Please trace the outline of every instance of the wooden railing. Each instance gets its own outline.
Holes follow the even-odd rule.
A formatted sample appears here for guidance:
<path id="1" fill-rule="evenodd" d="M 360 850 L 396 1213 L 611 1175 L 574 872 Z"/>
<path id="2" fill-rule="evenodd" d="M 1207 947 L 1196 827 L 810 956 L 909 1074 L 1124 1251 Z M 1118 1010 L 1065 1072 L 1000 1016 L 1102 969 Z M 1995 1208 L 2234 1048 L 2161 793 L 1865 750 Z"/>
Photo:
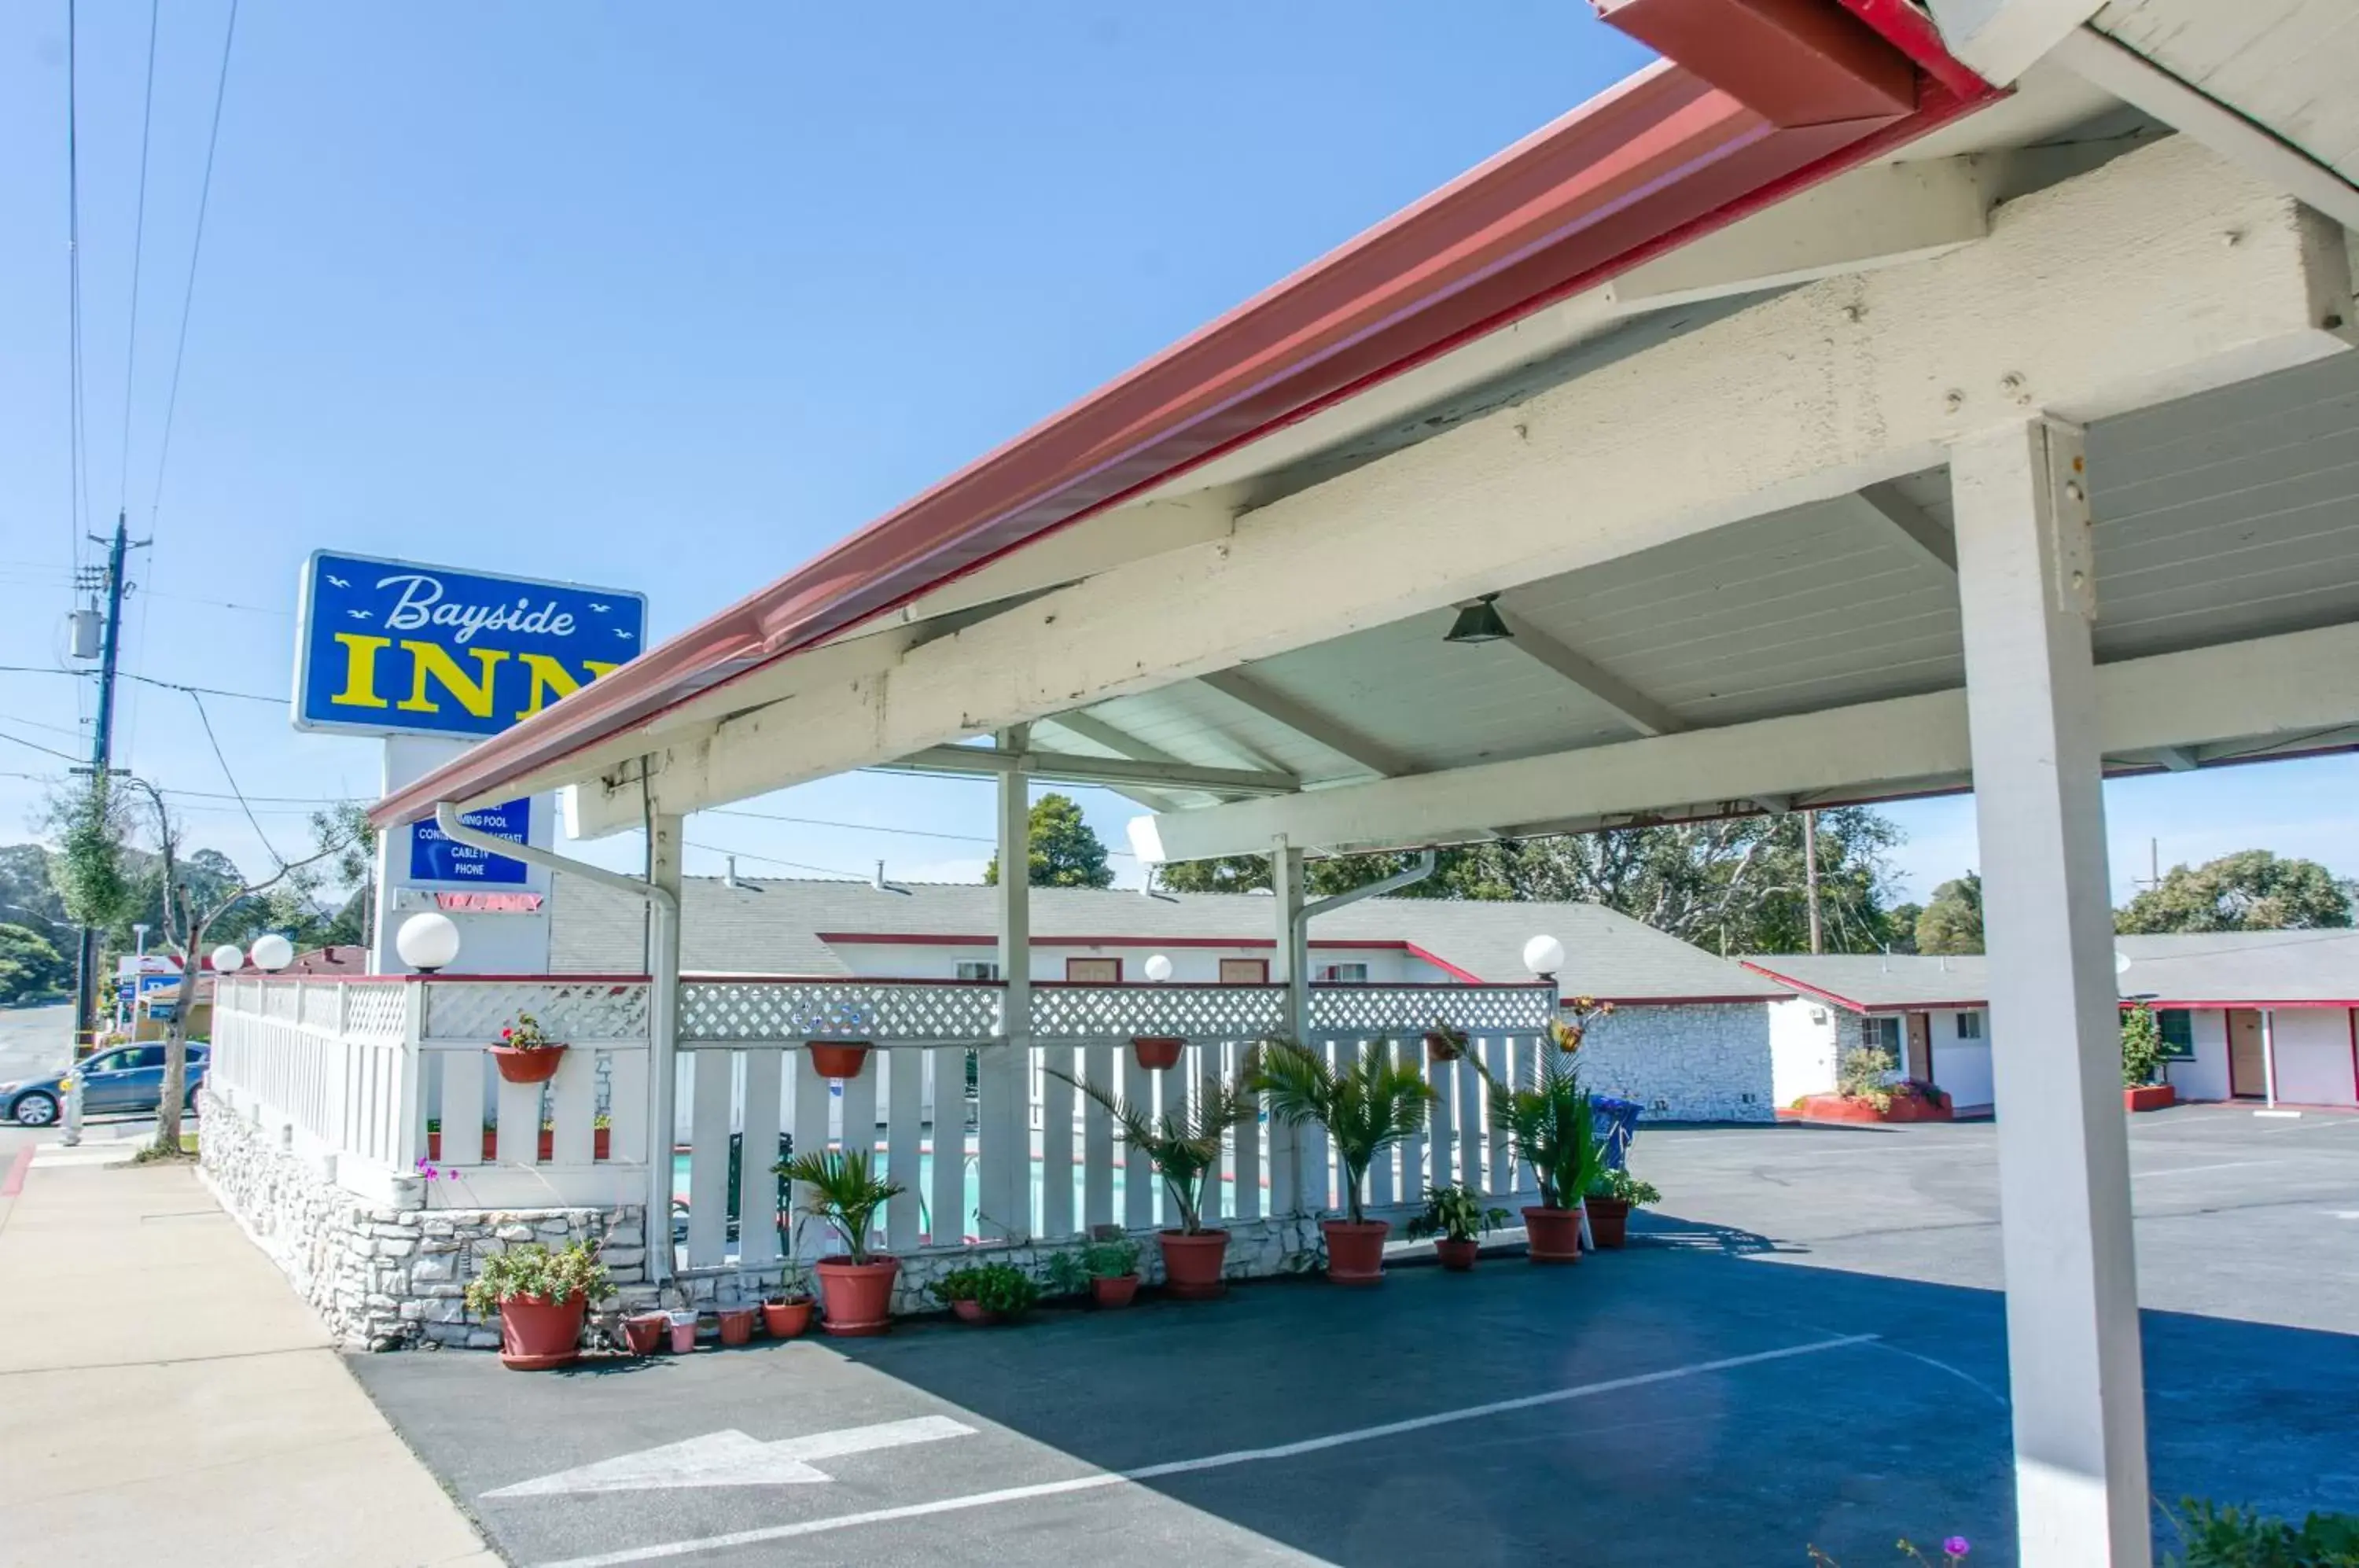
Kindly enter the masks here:
<path id="1" fill-rule="evenodd" d="M 1034 985 L 1029 1041 L 1009 1042 L 999 1028 L 1005 989 L 996 984 L 700 976 L 682 982 L 677 1121 L 670 1139 L 651 1139 L 647 1123 L 647 985 L 626 977 L 225 980 L 216 999 L 211 1090 L 234 1108 L 277 1124 L 290 1146 L 332 1159 L 337 1181 L 367 1192 L 434 1167 L 422 1202 L 440 1208 L 640 1203 L 648 1191 L 647 1162 L 684 1142 L 686 1223 L 680 1267 L 759 1269 L 834 1249 L 818 1225 L 780 1214 L 771 1164 L 783 1132 L 797 1149 L 867 1148 L 906 1188 L 881 1214 L 875 1242 L 898 1252 L 1007 1236 L 1060 1239 L 1112 1224 L 1140 1231 L 1175 1220 L 1142 1151 L 1126 1148 L 1104 1108 L 1063 1073 L 1157 1110 L 1177 1108 L 1211 1073 L 1234 1074 L 1246 1050 L 1281 1027 L 1287 993 L 1281 985 Z M 1378 1211 L 1417 1204 L 1427 1184 L 1459 1181 L 1503 1201 L 1530 1189 L 1488 1118 L 1489 1081 L 1527 1083 L 1536 1074 L 1550 999 L 1545 986 L 1315 985 L 1310 998 L 1311 1043 L 1334 1053 L 1377 1043 L 1420 1065 L 1437 1094 L 1427 1132 L 1378 1160 L 1368 1197 Z M 1256 1121 L 1232 1134 L 1204 1202 L 1207 1220 L 1246 1220 L 1338 1207 L 1343 1194 L 1322 1135 Z M 486 1050 L 521 1012 L 571 1048 L 549 1084 L 505 1083 Z M 1438 1017 L 1469 1031 L 1488 1077 L 1470 1063 L 1427 1063 L 1420 1034 Z M 805 1043 L 863 1040 L 873 1047 L 863 1073 L 837 1085 L 820 1076 Z M 1180 1065 L 1161 1073 L 1142 1068 L 1127 1045 L 1133 1035 L 1178 1035 L 1189 1041 Z M 726 1202 L 732 1134 L 743 1144 L 734 1202 Z"/>

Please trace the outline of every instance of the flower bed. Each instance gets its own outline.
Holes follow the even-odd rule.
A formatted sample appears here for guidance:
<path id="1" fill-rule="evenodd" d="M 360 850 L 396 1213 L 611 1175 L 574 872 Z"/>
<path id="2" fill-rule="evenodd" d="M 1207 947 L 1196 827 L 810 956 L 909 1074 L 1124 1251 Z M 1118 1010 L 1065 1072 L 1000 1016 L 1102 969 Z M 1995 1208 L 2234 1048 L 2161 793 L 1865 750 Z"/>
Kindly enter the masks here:
<path id="1" fill-rule="evenodd" d="M 1886 1106 L 1880 1109 L 1874 1099 L 1830 1094 L 1803 1096 L 1798 1107 L 1799 1119 L 1806 1123 L 1858 1124 L 1945 1122 L 1952 1120 L 1952 1105 L 1947 1093 L 1935 1089 L 1928 1095 L 1896 1088 Z"/>

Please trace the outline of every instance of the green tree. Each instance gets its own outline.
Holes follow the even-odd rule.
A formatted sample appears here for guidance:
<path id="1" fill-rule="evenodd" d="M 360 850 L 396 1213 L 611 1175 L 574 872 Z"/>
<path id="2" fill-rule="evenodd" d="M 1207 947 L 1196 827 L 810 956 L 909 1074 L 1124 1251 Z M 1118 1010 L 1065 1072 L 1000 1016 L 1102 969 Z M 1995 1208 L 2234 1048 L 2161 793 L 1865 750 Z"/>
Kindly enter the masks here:
<path id="1" fill-rule="evenodd" d="M 1807 876 L 1799 816 L 1787 813 L 1698 823 L 1659 824 L 1558 837 L 1502 841 L 1443 850 L 1433 877 L 1400 890 L 1401 897 L 1597 902 L 1699 945 L 1726 953 L 1797 951 L 1808 947 Z M 1900 835 L 1889 820 L 1864 808 L 1837 808 L 1819 812 L 1818 849 L 1826 946 L 1835 952 L 1876 952 L 1893 937 L 1884 901 L 1886 854 Z M 1160 867 L 1158 881 L 1173 891 L 1246 891 L 1270 886 L 1267 857 L 1239 856 Z M 1414 858 L 1403 853 L 1316 859 L 1306 870 L 1307 890 L 1315 897 L 1356 887 L 1407 867 Z"/>
<path id="2" fill-rule="evenodd" d="M 71 983 L 71 966 L 44 933 L 21 924 L 0 924 L 0 1006 L 50 996 Z"/>
<path id="3" fill-rule="evenodd" d="M 70 939 L 71 924 L 62 900 L 51 878 L 49 852 L 38 843 L 0 846 L 0 920 L 27 927 L 57 946 Z"/>
<path id="4" fill-rule="evenodd" d="M 1915 922 L 1915 952 L 1930 954 L 1976 954 L 1984 952 L 1982 886 L 1978 873 L 1971 872 L 1940 885 Z"/>
<path id="5" fill-rule="evenodd" d="M 2279 857 L 2266 850 L 2246 850 L 2215 859 L 2198 867 L 2174 866 L 2155 887 L 2143 890 L 2116 913 L 2116 931 L 2125 933 L 2154 933 L 2350 927 L 2354 884 L 2336 879 L 2324 866 L 2306 859 Z"/>
<path id="6" fill-rule="evenodd" d="M 1034 887 L 1108 887 L 1114 881 L 1105 846 L 1083 819 L 1079 804 L 1064 794 L 1050 792 L 1031 804 L 1029 811 L 1029 849 L 1028 883 Z M 998 859 L 995 854 L 985 870 L 984 882 L 995 886 L 999 877 Z"/>
<path id="7" fill-rule="evenodd" d="M 1913 902 L 1903 902 L 1892 906 L 1886 913 L 1886 946 L 1891 953 L 1914 954 L 1919 952 L 1918 926 L 1925 907 Z"/>

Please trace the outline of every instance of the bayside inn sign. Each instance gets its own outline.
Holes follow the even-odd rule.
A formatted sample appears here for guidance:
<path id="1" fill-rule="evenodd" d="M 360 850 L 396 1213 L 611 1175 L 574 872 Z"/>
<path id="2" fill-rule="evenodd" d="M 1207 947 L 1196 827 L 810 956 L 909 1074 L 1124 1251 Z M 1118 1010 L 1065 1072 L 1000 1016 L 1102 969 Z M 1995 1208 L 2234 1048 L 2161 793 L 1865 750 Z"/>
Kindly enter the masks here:
<path id="1" fill-rule="evenodd" d="M 294 718 L 299 729 L 381 735 L 419 733 L 473 737 L 494 735 L 610 671 L 636 652 L 645 635 L 644 595 L 526 579 L 496 577 L 360 557 L 314 552 L 303 579 Z"/>
<path id="2" fill-rule="evenodd" d="M 646 637 L 646 601 L 641 594 L 321 551 L 310 556 L 302 577 L 292 719 L 299 730 L 383 736 L 385 788 L 406 785 L 484 737 L 494 735 L 605 675 L 636 654 Z M 373 973 L 402 972 L 395 939 L 403 921 L 429 909 L 451 919 L 462 930 L 458 973 L 541 973 L 549 964 L 549 875 L 521 861 L 454 842 L 429 821 L 380 834 Z M 544 793 L 491 805 L 464 815 L 469 827 L 512 843 L 548 848 L 554 838 L 555 798 Z"/>

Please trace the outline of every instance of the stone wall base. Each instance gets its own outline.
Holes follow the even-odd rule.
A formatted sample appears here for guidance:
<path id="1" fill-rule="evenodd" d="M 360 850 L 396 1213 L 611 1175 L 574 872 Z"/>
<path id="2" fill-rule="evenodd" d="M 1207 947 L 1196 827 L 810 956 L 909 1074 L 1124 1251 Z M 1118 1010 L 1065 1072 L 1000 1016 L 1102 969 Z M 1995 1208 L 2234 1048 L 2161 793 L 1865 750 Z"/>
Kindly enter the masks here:
<path id="1" fill-rule="evenodd" d="M 203 1101 L 201 1171 L 214 1193 L 347 1349 L 382 1351 L 429 1345 L 492 1349 L 499 1344 L 496 1319 L 476 1319 L 464 1308 L 463 1292 L 481 1258 L 537 1240 L 555 1249 L 575 1241 L 598 1242 L 619 1291 L 584 1328 L 593 1337 L 621 1312 L 687 1304 L 704 1310 L 755 1303 L 778 1290 L 789 1271 L 778 1263 L 756 1270 L 732 1267 L 681 1274 L 659 1291 L 647 1281 L 647 1236 L 642 1206 L 505 1210 L 426 1208 L 421 1187 L 415 1206 L 378 1206 L 337 1185 L 324 1169 L 277 1147 L 266 1130 L 209 1095 Z M 1323 1240 L 1315 1215 L 1229 1221 L 1225 1277 L 1245 1279 L 1311 1272 L 1324 1266 Z M 927 1288 L 952 1269 L 997 1262 L 1012 1263 L 1045 1281 L 1050 1258 L 1082 1244 L 1012 1241 L 902 1254 L 892 1311 L 901 1315 L 940 1311 Z M 1161 1250 L 1149 1232 L 1141 1234 L 1140 1274 L 1149 1286 L 1163 1282 Z"/>

